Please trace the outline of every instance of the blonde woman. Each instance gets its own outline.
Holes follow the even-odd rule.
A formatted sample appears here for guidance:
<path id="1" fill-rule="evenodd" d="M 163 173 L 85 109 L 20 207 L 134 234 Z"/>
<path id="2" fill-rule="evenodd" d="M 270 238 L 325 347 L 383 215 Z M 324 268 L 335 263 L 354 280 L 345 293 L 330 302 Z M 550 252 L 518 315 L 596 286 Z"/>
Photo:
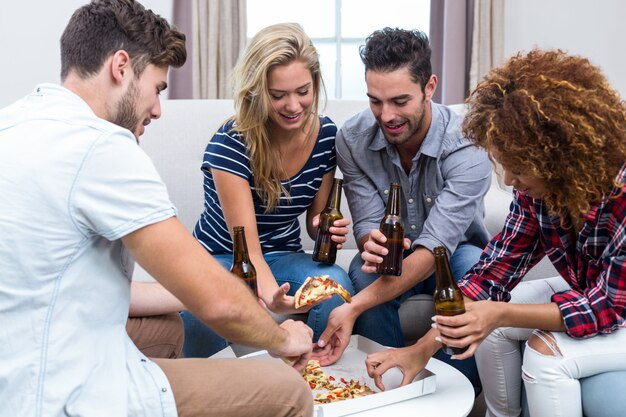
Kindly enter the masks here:
<path id="1" fill-rule="evenodd" d="M 314 331 L 315 341 L 325 327 L 329 312 L 343 301 L 337 296 L 312 307 L 295 308 L 293 294 L 308 276 L 328 274 L 353 294 L 352 285 L 345 271 L 335 265 L 318 264 L 302 250 L 298 216 L 306 211 L 307 233 L 313 238 L 331 187 L 336 165 L 334 142 L 337 128 L 330 118 L 318 115 L 318 105 L 323 87 L 317 50 L 298 24 L 276 24 L 263 29 L 253 37 L 236 66 L 233 75 L 235 115 L 219 128 L 206 148 L 202 165 L 204 176 L 205 206 L 193 233 L 201 244 L 225 266 L 230 267 L 232 260 L 232 230 L 234 226 L 244 226 L 251 260 L 256 269 L 260 298 L 271 311 L 279 314 L 308 312 L 308 324 Z M 185 314 L 186 339 L 184 352 L 186 356 L 206 356 L 216 347 L 210 331 L 189 314 Z M 345 241 L 349 219 L 336 221 L 332 230 L 339 245 Z"/>

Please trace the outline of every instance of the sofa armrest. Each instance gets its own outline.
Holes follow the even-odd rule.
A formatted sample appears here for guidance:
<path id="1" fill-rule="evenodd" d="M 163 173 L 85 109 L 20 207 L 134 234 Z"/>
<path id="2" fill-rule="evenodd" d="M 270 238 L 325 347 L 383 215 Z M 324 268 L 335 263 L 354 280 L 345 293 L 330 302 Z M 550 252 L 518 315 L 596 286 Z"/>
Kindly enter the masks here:
<path id="1" fill-rule="evenodd" d="M 492 180 L 492 184 L 485 197 L 484 201 L 485 207 L 485 215 L 484 222 L 490 236 L 494 236 L 502 230 L 506 218 L 509 212 L 510 206 L 512 199 L 512 193 L 509 191 L 503 190 L 498 184 L 495 173 Z"/>

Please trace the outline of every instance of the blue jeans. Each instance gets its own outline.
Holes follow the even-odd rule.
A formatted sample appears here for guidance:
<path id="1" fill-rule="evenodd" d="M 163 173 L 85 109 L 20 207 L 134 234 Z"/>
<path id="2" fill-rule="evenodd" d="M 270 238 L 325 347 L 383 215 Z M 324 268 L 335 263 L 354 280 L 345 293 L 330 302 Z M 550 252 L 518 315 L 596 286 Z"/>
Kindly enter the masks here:
<path id="1" fill-rule="evenodd" d="M 180 314 L 183 319 L 185 337 L 182 352 L 182 356 L 186 358 L 203 357 L 209 357 L 228 346 L 228 342 L 189 312 L 184 311 Z"/>
<path id="2" fill-rule="evenodd" d="M 313 261 L 311 255 L 303 252 L 283 252 L 263 255 L 265 260 L 270 268 L 279 285 L 287 282 L 291 285 L 288 294 L 293 296 L 308 276 L 328 275 L 344 287 L 353 296 L 355 292 L 346 272 L 340 266 L 323 264 Z M 186 312 L 182 314 L 185 325 L 185 340 L 182 354 L 186 357 L 207 357 L 228 345 L 227 341 L 219 336 L 190 313 Z M 329 314 L 336 307 L 344 302 L 338 295 L 334 295 L 331 299 L 315 306 L 308 312 L 307 323 L 314 331 L 313 340 L 315 343 L 326 327 Z M 225 269 L 230 269 L 232 261 L 232 254 L 218 254 L 213 256 Z"/>
<path id="3" fill-rule="evenodd" d="M 581 380 L 582 402 L 583 409 L 585 417 L 617 416 L 623 413 L 626 408 L 626 396 L 623 394 L 626 390 L 626 371 L 613 371 L 598 374 L 582 379 Z"/>
<path id="4" fill-rule="evenodd" d="M 413 295 L 422 294 L 433 294 L 436 286 L 434 274 L 419 283 L 395 299 L 372 308 L 361 314 L 355 323 L 354 332 L 371 339 L 383 345 L 391 347 L 401 347 L 405 345 L 398 312 L 402 303 Z M 456 281 L 460 280 L 463 276 L 479 259 L 482 249 L 466 243 L 459 245 L 450 258 L 452 272 Z M 474 358 L 465 359 L 461 361 L 452 359 L 440 350 L 434 357 L 451 365 L 463 373 L 470 381 L 474 387 L 476 394 L 480 393 L 481 386 Z M 363 262 L 359 254 L 352 260 L 349 270 L 349 276 L 357 292 L 361 291 L 379 277 L 379 274 L 366 273 L 361 270 Z M 406 251 L 405 256 L 409 256 L 411 252 Z"/>

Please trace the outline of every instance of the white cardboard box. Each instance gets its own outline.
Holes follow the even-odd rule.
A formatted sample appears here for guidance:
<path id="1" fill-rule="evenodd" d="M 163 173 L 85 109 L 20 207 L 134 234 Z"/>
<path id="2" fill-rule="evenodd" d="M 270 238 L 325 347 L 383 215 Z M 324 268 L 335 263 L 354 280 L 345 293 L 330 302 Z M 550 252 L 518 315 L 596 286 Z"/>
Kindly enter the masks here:
<path id="1" fill-rule="evenodd" d="M 400 387 L 403 375 L 398 369 L 392 368 L 383 375 L 383 380 L 386 390 L 369 396 L 335 402 L 327 404 L 315 405 L 314 417 L 339 417 L 387 405 L 434 392 L 436 388 L 435 375 L 426 368 L 416 376 L 412 383 Z M 340 359 L 335 364 L 322 368 L 327 375 L 331 375 L 338 380 L 342 377 L 348 379 L 353 378 L 365 383 L 374 390 L 378 391 L 372 378 L 368 376 L 365 365 L 365 359 L 368 354 L 384 350 L 387 348 L 371 340 L 359 335 L 353 335 L 348 346 Z M 281 360 L 273 358 L 265 351 L 260 351 L 241 357 L 254 359 Z M 229 347 L 211 357 L 231 358 L 236 356 Z"/>

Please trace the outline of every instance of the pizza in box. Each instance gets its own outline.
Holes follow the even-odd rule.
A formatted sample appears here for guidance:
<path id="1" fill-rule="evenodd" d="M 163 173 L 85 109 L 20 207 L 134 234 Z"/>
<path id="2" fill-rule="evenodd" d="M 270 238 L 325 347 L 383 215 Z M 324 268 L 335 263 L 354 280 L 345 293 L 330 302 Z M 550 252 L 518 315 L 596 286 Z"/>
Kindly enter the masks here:
<path id="1" fill-rule="evenodd" d="M 322 369 L 318 360 L 310 359 L 302 372 L 302 376 L 309 385 L 313 392 L 315 404 L 324 404 L 349 399 L 364 397 L 377 393 L 364 383 L 351 378 L 348 380 L 344 378 L 337 379 L 331 375 L 326 375 Z"/>

